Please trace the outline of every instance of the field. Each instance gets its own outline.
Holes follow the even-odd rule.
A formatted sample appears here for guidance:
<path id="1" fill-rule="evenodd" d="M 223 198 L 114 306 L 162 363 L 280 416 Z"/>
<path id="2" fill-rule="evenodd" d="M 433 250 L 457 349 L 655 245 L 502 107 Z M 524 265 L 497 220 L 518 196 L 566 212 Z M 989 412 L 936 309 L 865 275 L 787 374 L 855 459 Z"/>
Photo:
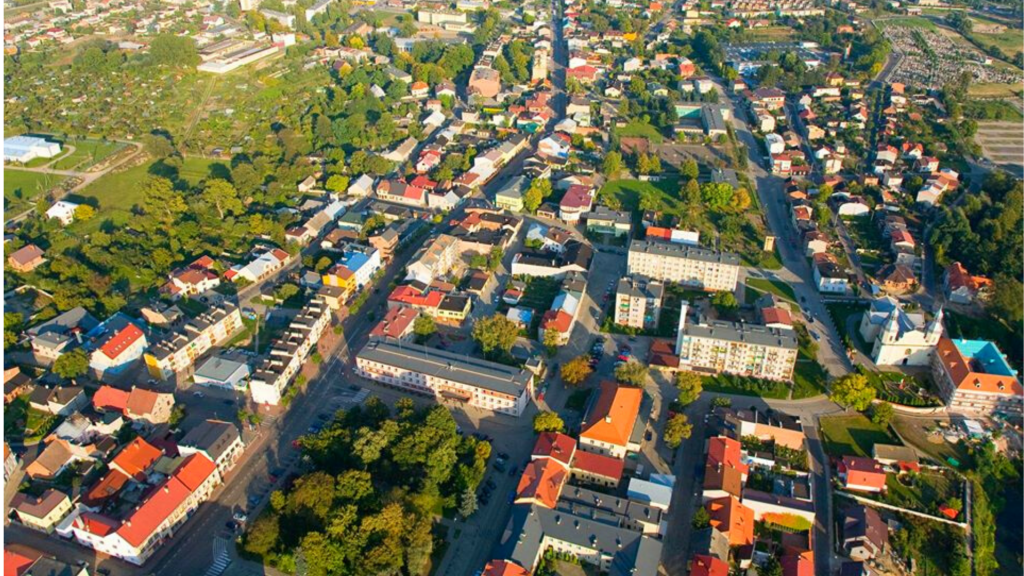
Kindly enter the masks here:
<path id="1" fill-rule="evenodd" d="M 891 26 L 904 26 L 910 28 L 915 28 L 933 31 L 939 29 L 933 22 L 925 18 L 915 17 L 900 17 L 898 18 L 889 18 L 873 21 L 879 28 L 883 28 Z"/>
<path id="2" fill-rule="evenodd" d="M 797 298 L 792 287 L 784 282 L 777 280 L 758 278 L 748 278 L 745 283 L 750 287 L 762 293 L 767 292 L 774 294 L 782 298 L 790 301 L 796 304 Z"/>
<path id="3" fill-rule="evenodd" d="M 1020 122 L 1003 122 L 979 122 L 975 139 L 982 148 L 984 155 L 994 163 L 1002 165 L 1019 176 L 1024 172 L 1024 137 L 1020 129 Z"/>
<path id="4" fill-rule="evenodd" d="M 28 208 L 35 197 L 54 187 L 64 180 L 63 176 L 4 168 L 4 188 L 5 208 L 12 214 Z"/>
<path id="5" fill-rule="evenodd" d="M 973 16 L 969 18 L 973 24 L 973 31 L 972 35 L 979 43 L 996 46 L 1012 59 L 1019 52 L 1024 51 L 1024 37 L 1019 29 L 1013 29 L 994 21 Z"/>
<path id="6" fill-rule="evenodd" d="M 876 425 L 863 415 L 859 414 L 822 417 L 820 420 L 821 432 L 826 452 L 830 455 L 840 457 L 844 455 L 871 456 L 873 447 L 876 443 L 889 444 L 899 444 L 898 440 L 889 433 L 886 427 Z"/>
<path id="7" fill-rule="evenodd" d="M 1004 100 L 975 100 L 964 103 L 963 110 L 964 116 L 981 120 L 993 120 L 1016 121 L 1024 120 L 1024 115 L 1014 106 L 1010 103 Z"/>
<path id="8" fill-rule="evenodd" d="M 752 29 L 746 32 L 745 38 L 749 38 L 751 42 L 759 42 L 770 41 L 781 42 L 790 40 L 793 35 L 793 28 L 786 26 L 778 25 Z"/>
<path id="9" fill-rule="evenodd" d="M 125 145 L 115 142 L 105 142 L 94 140 L 72 140 L 65 144 L 75 146 L 75 151 L 55 162 L 52 168 L 60 170 L 83 170 L 105 159 L 121 149 Z"/>
<path id="10" fill-rule="evenodd" d="M 896 506 L 940 516 L 939 506 L 949 502 L 951 498 L 962 498 L 961 483 L 950 478 L 952 473 L 923 472 L 911 478 L 904 479 L 910 486 L 904 485 L 902 481 L 894 475 L 889 475 L 886 482 L 887 492 L 883 498 L 885 502 Z"/>
<path id="11" fill-rule="evenodd" d="M 720 374 L 713 376 L 704 376 L 703 381 L 703 387 L 706 391 L 758 397 L 773 399 L 786 399 L 790 395 L 787 385 L 783 382 L 740 377 L 727 374 Z"/>
<path id="12" fill-rule="evenodd" d="M 966 450 L 963 446 L 946 441 L 941 434 L 931 432 L 939 429 L 936 423 L 941 422 L 949 423 L 948 418 L 942 417 L 938 419 L 912 418 L 897 415 L 892 422 L 893 429 L 910 444 L 937 462 L 946 463 L 948 458 L 952 458 L 962 463 L 967 463 L 970 457 Z"/>
<path id="13" fill-rule="evenodd" d="M 1019 97 L 1022 91 L 1022 86 L 1018 84 L 984 83 L 979 83 L 975 84 L 971 84 L 968 89 L 968 95 L 972 97 L 991 98 L 996 98 Z"/>
<path id="14" fill-rule="evenodd" d="M 128 221 L 132 207 L 142 202 L 144 189 L 141 185 L 147 177 L 154 175 L 168 176 L 168 168 L 157 162 L 148 162 L 121 172 L 108 174 L 92 183 L 79 194 L 81 199 L 95 201 L 98 206 L 97 217 L 72 227 L 82 227 L 76 231 L 83 232 L 99 226 L 107 219 L 112 219 L 115 224 L 123 224 Z M 187 157 L 178 173 L 180 178 L 193 186 L 209 175 L 211 167 L 220 162 L 203 158 Z"/>
<path id="15" fill-rule="evenodd" d="M 619 137 L 643 137 L 648 138 L 654 144 L 660 144 L 663 140 L 662 134 L 652 125 L 640 122 L 632 122 L 621 128 L 615 129 L 615 134 Z"/>

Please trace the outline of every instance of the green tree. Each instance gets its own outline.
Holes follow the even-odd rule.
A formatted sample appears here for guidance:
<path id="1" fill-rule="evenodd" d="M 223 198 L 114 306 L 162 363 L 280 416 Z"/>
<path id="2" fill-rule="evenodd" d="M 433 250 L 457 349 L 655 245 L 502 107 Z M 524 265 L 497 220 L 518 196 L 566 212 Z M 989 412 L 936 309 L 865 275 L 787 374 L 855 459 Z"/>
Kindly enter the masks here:
<path id="1" fill-rule="evenodd" d="M 23 317 L 21 313 L 13 312 L 6 312 L 3 314 L 4 332 L 4 350 L 7 350 L 16 344 L 23 326 Z"/>
<path id="2" fill-rule="evenodd" d="M 59 356 L 53 365 L 52 371 L 59 376 L 66 379 L 76 378 L 84 375 L 88 372 L 90 360 L 82 348 L 77 348 Z"/>
<path id="3" fill-rule="evenodd" d="M 664 440 L 667 447 L 674 450 L 678 448 L 684 440 L 689 438 L 692 432 L 692 425 L 688 422 L 688 418 L 683 414 L 677 414 L 666 422 L 664 433 Z"/>
<path id="4" fill-rule="evenodd" d="M 759 576 L 783 576 L 784 573 L 780 562 L 777 556 L 771 555 L 764 564 L 757 572 Z"/>
<path id="5" fill-rule="evenodd" d="M 543 343 L 548 356 L 553 356 L 557 353 L 557 349 L 560 343 L 560 333 L 555 330 L 544 330 Z"/>
<path id="6" fill-rule="evenodd" d="M 623 383 L 638 387 L 643 387 L 648 379 L 649 373 L 649 368 L 645 365 L 635 360 L 631 360 L 615 368 L 615 376 L 617 380 Z"/>
<path id="7" fill-rule="evenodd" d="M 872 405 L 871 410 L 871 420 L 876 424 L 883 426 L 887 426 L 891 421 L 894 416 L 894 407 L 889 403 L 883 401 Z"/>
<path id="8" fill-rule="evenodd" d="M 577 386 L 583 382 L 593 371 L 590 365 L 589 357 L 585 355 L 581 355 L 576 357 L 562 365 L 560 373 L 562 380 L 571 386 Z"/>
<path id="9" fill-rule="evenodd" d="M 531 213 L 535 213 L 538 208 L 541 204 L 543 200 L 540 190 L 530 186 L 523 194 L 523 207 L 526 212 Z"/>
<path id="10" fill-rule="evenodd" d="M 684 180 L 696 180 L 699 175 L 699 167 L 697 163 L 694 159 L 690 158 L 685 160 L 680 167 L 680 173 Z"/>
<path id="11" fill-rule="evenodd" d="M 349 177 L 338 174 L 334 174 L 327 179 L 326 184 L 326 188 L 331 191 L 337 193 L 345 192 L 349 186 Z"/>
<path id="12" fill-rule="evenodd" d="M 503 315 L 495 314 L 477 321 L 472 330 L 472 337 L 480 346 L 485 355 L 490 355 L 498 351 L 508 354 L 518 337 L 519 330 L 516 324 Z"/>
<path id="13" fill-rule="evenodd" d="M 1003 273 L 996 276 L 993 283 L 993 288 L 989 305 L 993 312 L 1009 324 L 1019 326 L 1024 319 L 1024 301 L 1021 297 L 1024 287 L 1021 282 L 1009 274 Z"/>
<path id="14" fill-rule="evenodd" d="M 616 178 L 622 169 L 622 154 L 613 150 L 606 155 L 603 161 L 602 170 L 606 177 L 613 179 Z"/>
<path id="15" fill-rule="evenodd" d="M 729 205 L 734 193 L 732 186 L 724 182 L 717 183 L 711 182 L 700 185 L 701 196 L 704 203 L 713 208 L 723 208 Z"/>
<path id="16" fill-rule="evenodd" d="M 317 261 L 314 267 L 314 270 L 319 273 L 324 271 L 331 267 L 332 261 L 327 256 L 321 256 Z"/>
<path id="17" fill-rule="evenodd" d="M 831 399 L 838 404 L 860 411 L 865 411 L 876 397 L 876 391 L 864 375 L 854 373 L 842 377 L 834 382 L 832 386 Z"/>
<path id="18" fill-rule="evenodd" d="M 695 510 L 692 520 L 692 526 L 694 530 L 701 530 L 710 526 L 710 515 L 702 505 Z"/>
<path id="19" fill-rule="evenodd" d="M 535 433 L 552 432 L 562 432 L 564 429 L 564 423 L 562 419 L 557 413 L 549 411 L 541 411 L 536 414 L 534 418 L 533 425 Z"/>
<path id="20" fill-rule="evenodd" d="M 681 371 L 676 374 L 675 384 L 679 391 L 678 400 L 682 405 L 687 405 L 697 400 L 703 389 L 703 379 L 698 373 L 686 371 Z"/>
<path id="21" fill-rule="evenodd" d="M 416 336 L 418 342 L 424 342 L 432 335 L 436 332 L 436 323 L 433 317 L 428 314 L 422 313 L 414 320 L 413 331 Z"/>
<path id="22" fill-rule="evenodd" d="M 158 65 L 179 66 L 196 66 L 200 60 L 194 41 L 189 37 L 176 35 L 168 33 L 162 33 L 153 38 L 150 44 L 149 55 L 152 62 Z"/>
<path id="23" fill-rule="evenodd" d="M 244 211 L 244 207 L 237 191 L 233 185 L 226 180 L 217 178 L 207 181 L 203 189 L 202 197 L 205 202 L 216 209 L 220 220 L 224 219 L 226 214 L 231 214 L 235 215 L 240 214 Z"/>
<path id="24" fill-rule="evenodd" d="M 724 291 L 718 291 L 712 298 L 712 305 L 721 313 L 725 313 L 735 311 L 739 306 L 737 301 L 732 292 Z"/>
<path id="25" fill-rule="evenodd" d="M 74 211 L 74 219 L 78 221 L 83 221 L 91 219 L 95 214 L 95 209 L 91 206 L 86 204 L 82 204 L 77 207 Z"/>
<path id="26" fill-rule="evenodd" d="M 278 547 L 280 543 L 280 530 L 279 517 L 275 514 L 264 514 L 257 518 L 246 535 L 243 547 L 248 553 L 264 558 Z"/>

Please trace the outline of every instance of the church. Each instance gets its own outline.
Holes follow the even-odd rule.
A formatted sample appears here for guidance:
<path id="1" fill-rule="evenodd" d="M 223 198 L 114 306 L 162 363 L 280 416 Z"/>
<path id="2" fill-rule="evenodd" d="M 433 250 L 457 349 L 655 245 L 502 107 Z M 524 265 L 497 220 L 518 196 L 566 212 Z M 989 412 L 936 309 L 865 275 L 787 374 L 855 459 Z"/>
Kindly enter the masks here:
<path id="1" fill-rule="evenodd" d="M 943 313 L 941 308 L 930 321 L 926 321 L 924 314 L 906 312 L 897 299 L 887 296 L 872 301 L 870 308 L 865 312 L 860 325 L 860 332 L 865 342 L 872 343 L 871 357 L 876 364 L 882 366 L 928 366 L 934 350 L 943 333 Z"/>

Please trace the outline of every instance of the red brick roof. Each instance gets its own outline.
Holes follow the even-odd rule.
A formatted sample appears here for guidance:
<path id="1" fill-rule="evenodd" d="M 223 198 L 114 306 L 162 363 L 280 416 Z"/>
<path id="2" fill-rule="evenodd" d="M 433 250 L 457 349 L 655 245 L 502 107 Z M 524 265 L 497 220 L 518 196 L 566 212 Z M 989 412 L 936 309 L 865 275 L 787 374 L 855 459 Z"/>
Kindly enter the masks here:
<path id="1" fill-rule="evenodd" d="M 532 452 L 533 458 L 547 457 L 558 461 L 567 466 L 571 465 L 573 455 L 576 451 L 576 440 L 568 435 L 552 432 L 547 432 L 539 435 Z"/>
<path id="2" fill-rule="evenodd" d="M 790 312 L 784 309 L 776 307 L 768 307 L 761 310 L 762 317 L 765 324 L 783 324 L 792 326 L 792 318 Z"/>
<path id="3" fill-rule="evenodd" d="M 147 471 L 162 455 L 161 451 L 147 442 L 142 437 L 136 437 L 111 461 L 111 465 L 116 466 L 126 474 L 140 481 L 144 479 Z"/>
<path id="4" fill-rule="evenodd" d="M 190 491 L 194 492 L 203 484 L 216 469 L 216 464 L 206 456 L 200 453 L 195 453 L 187 458 L 174 472 L 174 477 L 181 481 Z"/>
<path id="5" fill-rule="evenodd" d="M 105 343 L 100 349 L 109 359 L 116 359 L 123 352 L 137 341 L 144 336 L 143 332 L 133 324 L 129 323 Z"/>
<path id="6" fill-rule="evenodd" d="M 31 558 L 14 551 L 4 548 L 3 562 L 4 576 L 22 576 L 35 561 L 35 558 Z"/>
<path id="7" fill-rule="evenodd" d="M 694 555 L 691 564 L 689 576 L 728 576 L 729 572 L 729 565 L 718 558 L 706 555 Z"/>
<path id="8" fill-rule="evenodd" d="M 530 576 L 530 572 L 511 561 L 503 560 L 492 560 L 486 564 L 481 576 Z"/>
<path id="9" fill-rule="evenodd" d="M 531 461 L 524 470 L 517 487 L 517 499 L 533 500 L 538 504 L 553 509 L 569 476 L 568 471 L 560 465 L 547 458 Z"/>
<path id="10" fill-rule="evenodd" d="M 373 329 L 370 334 L 370 337 L 387 337 L 399 339 L 408 334 L 415 320 L 419 315 L 419 311 L 415 309 L 403 306 L 393 308 L 389 309 L 385 316 Z"/>
<path id="11" fill-rule="evenodd" d="M 708 457 L 707 460 L 709 464 L 720 464 L 724 466 L 736 469 L 744 474 L 749 472 L 748 466 L 741 461 L 741 446 L 739 442 L 731 438 L 721 436 L 712 438 L 709 441 Z"/>
<path id="12" fill-rule="evenodd" d="M 97 391 L 93 397 L 93 405 L 96 409 L 103 410 L 117 410 L 122 412 L 126 411 L 129 394 L 128 391 L 121 390 L 107 385 L 103 385 Z"/>
<path id="13" fill-rule="evenodd" d="M 621 479 L 624 469 L 624 461 L 620 459 L 604 455 L 587 452 L 581 450 L 576 452 L 572 465 L 573 468 L 591 474 L 607 478 Z"/>
<path id="14" fill-rule="evenodd" d="M 153 391 L 134 387 L 128 397 L 126 408 L 128 413 L 132 415 L 139 416 L 150 414 L 154 408 L 161 395 L 160 393 Z"/>
<path id="15" fill-rule="evenodd" d="M 127 518 L 117 530 L 118 534 L 133 547 L 141 547 L 158 528 L 191 494 L 190 490 L 179 480 L 175 477 L 171 477 L 155 489 L 144 503 Z"/>

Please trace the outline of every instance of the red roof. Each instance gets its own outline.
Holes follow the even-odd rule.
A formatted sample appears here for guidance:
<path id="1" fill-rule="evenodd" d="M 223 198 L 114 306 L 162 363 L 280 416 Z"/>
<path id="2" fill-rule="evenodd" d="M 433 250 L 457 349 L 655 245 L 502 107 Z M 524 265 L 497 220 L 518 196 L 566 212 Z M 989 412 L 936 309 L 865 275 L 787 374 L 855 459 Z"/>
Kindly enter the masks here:
<path id="1" fill-rule="evenodd" d="M 569 331 L 573 319 L 571 315 L 564 311 L 547 310 L 544 315 L 542 322 L 542 326 L 544 330 L 552 329 L 563 334 Z"/>
<path id="2" fill-rule="evenodd" d="M 106 536 L 116 531 L 119 526 L 115 520 L 96 513 L 89 512 L 85 512 L 78 517 L 74 524 L 75 527 L 83 530 L 89 533 L 102 537 Z"/>
<path id="3" fill-rule="evenodd" d="M 129 476 L 118 470 L 111 470 L 93 486 L 82 500 L 85 505 L 92 507 L 100 507 L 109 499 L 115 496 L 122 490 L 129 480 Z"/>
<path id="4" fill-rule="evenodd" d="M 214 261 L 211 257 L 207 256 L 203 256 L 195 260 L 191 265 L 192 267 L 205 268 L 210 268 L 214 265 Z"/>
<path id="5" fill-rule="evenodd" d="M 689 576 L 728 576 L 729 572 L 729 565 L 718 558 L 706 555 L 698 555 L 692 557 Z"/>
<path id="6" fill-rule="evenodd" d="M 129 392 L 106 385 L 102 385 L 97 391 L 93 397 L 93 405 L 96 409 L 103 410 L 117 410 L 121 412 L 125 411 L 127 407 Z"/>
<path id="7" fill-rule="evenodd" d="M 864 486 L 882 489 L 886 486 L 886 474 L 879 463 L 872 458 L 849 456 L 844 456 L 839 465 L 838 469 L 840 473 L 846 475 L 846 485 Z"/>
<path id="8" fill-rule="evenodd" d="M 552 432 L 547 432 L 539 435 L 532 452 L 532 457 L 537 458 L 545 457 L 556 460 L 568 466 L 572 463 L 572 459 L 576 449 L 576 440 L 568 435 Z"/>
<path id="9" fill-rule="evenodd" d="M 571 185 L 560 203 L 560 208 L 589 208 L 592 203 L 591 190 L 587 187 L 579 185 Z"/>
<path id="10" fill-rule="evenodd" d="M 399 339 L 408 334 L 415 320 L 419 315 L 419 311 L 415 309 L 403 306 L 393 308 L 389 309 L 385 316 L 373 329 L 370 334 L 370 337 L 387 337 Z"/>
<path id="11" fill-rule="evenodd" d="M 486 564 L 481 576 L 530 576 L 530 573 L 525 569 L 511 561 L 505 560 L 492 560 Z"/>
<path id="12" fill-rule="evenodd" d="M 162 455 L 161 451 L 147 442 L 142 437 L 135 437 L 111 462 L 111 466 L 115 466 L 126 474 L 140 481 L 144 479 L 147 471 Z"/>
<path id="13" fill-rule="evenodd" d="M 4 553 L 3 562 L 4 576 L 20 576 L 25 573 L 28 569 L 36 560 L 25 556 L 17 552 L 12 551 L 5 548 Z"/>
<path id="14" fill-rule="evenodd" d="M 741 461 L 741 443 L 731 438 L 721 437 L 712 437 L 709 441 L 708 456 L 707 460 L 709 464 L 720 464 L 724 466 L 736 469 L 744 474 L 749 472 L 748 466 Z"/>
<path id="15" fill-rule="evenodd" d="M 442 293 L 434 290 L 423 292 L 410 285 L 403 285 L 395 288 L 388 298 L 389 301 L 398 302 L 420 307 L 435 308 L 439 305 L 443 297 Z"/>
<path id="16" fill-rule="evenodd" d="M 187 458 L 174 472 L 174 477 L 180 481 L 191 491 L 196 491 L 209 477 L 216 469 L 216 464 L 206 456 L 200 453 L 195 453 Z"/>
<path id="17" fill-rule="evenodd" d="M 787 555 L 782 557 L 780 562 L 784 576 L 814 576 L 814 557 L 812 551 L 807 551 L 797 555 Z"/>
<path id="18" fill-rule="evenodd" d="M 939 508 L 940 512 L 944 515 L 951 520 L 955 520 L 959 515 L 959 511 L 949 507 L 945 504 L 941 504 Z"/>
<path id="19" fill-rule="evenodd" d="M 108 358 L 115 359 L 123 352 L 145 335 L 135 324 L 129 323 L 105 343 L 100 349 Z"/>
<path id="20" fill-rule="evenodd" d="M 569 472 L 562 466 L 555 463 L 549 458 L 531 461 L 524 470 L 517 487 L 517 499 L 533 500 L 538 504 L 550 509 L 554 509 L 563 488 L 569 476 Z"/>
<path id="21" fill-rule="evenodd" d="M 576 452 L 573 460 L 572 467 L 579 470 L 590 474 L 607 478 L 620 479 L 623 474 L 625 464 L 623 460 L 604 455 L 583 451 L 581 450 Z"/>
<path id="22" fill-rule="evenodd" d="M 771 324 L 783 324 L 792 326 L 792 318 L 790 312 L 784 309 L 776 307 L 770 307 L 761 309 L 762 317 L 766 325 Z"/>
<path id="23" fill-rule="evenodd" d="M 147 500 L 126 519 L 117 531 L 120 536 L 131 545 L 135 547 L 142 547 L 163 522 L 181 506 L 191 494 L 190 490 L 179 480 L 175 477 L 171 477 L 153 491 Z"/>
<path id="24" fill-rule="evenodd" d="M 671 240 L 672 229 L 651 226 L 646 229 L 646 238 L 650 239 L 654 238 L 669 241 Z"/>

